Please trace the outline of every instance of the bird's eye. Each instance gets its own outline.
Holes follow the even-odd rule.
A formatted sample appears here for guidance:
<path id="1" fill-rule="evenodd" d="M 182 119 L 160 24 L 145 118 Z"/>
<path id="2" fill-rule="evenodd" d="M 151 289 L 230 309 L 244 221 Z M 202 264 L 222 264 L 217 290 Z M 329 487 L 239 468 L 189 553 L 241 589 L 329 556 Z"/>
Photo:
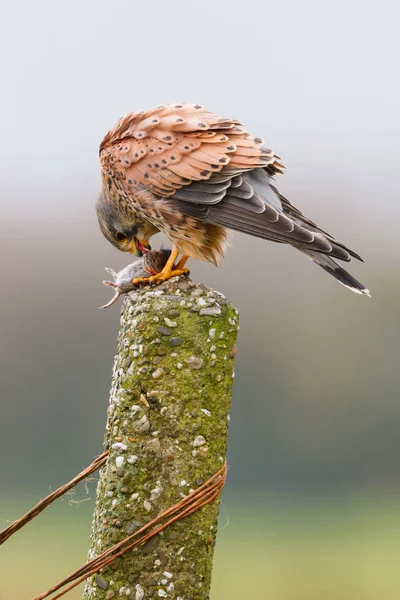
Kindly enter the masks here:
<path id="1" fill-rule="evenodd" d="M 120 232 L 116 232 L 115 236 L 117 240 L 123 242 L 127 240 L 127 236 L 124 233 Z"/>

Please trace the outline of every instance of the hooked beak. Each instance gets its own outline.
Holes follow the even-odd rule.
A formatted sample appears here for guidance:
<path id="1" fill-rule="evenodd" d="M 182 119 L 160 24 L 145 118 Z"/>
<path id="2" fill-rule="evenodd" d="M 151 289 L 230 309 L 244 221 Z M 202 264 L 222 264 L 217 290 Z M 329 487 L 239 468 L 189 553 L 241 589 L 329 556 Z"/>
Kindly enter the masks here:
<path id="1" fill-rule="evenodd" d="M 145 254 L 151 250 L 151 247 L 148 241 L 144 240 L 140 240 L 137 238 L 135 238 L 131 248 L 131 252 L 140 257 L 144 254 Z"/>

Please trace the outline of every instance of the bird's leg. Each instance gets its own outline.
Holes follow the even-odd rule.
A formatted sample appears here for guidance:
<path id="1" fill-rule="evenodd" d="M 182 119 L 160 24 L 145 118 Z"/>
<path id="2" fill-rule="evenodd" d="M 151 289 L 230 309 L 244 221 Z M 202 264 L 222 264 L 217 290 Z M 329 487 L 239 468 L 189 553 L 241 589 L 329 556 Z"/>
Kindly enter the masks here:
<path id="1" fill-rule="evenodd" d="M 179 251 L 174 247 L 173 248 L 167 262 L 163 268 L 161 272 L 158 273 L 147 278 L 136 278 L 132 281 L 134 285 L 143 284 L 151 284 L 158 285 L 171 278 L 189 272 L 189 269 L 183 267 L 188 257 L 183 256 L 175 268 L 175 262 L 179 255 Z"/>
<path id="2" fill-rule="evenodd" d="M 176 266 L 176 269 L 179 270 L 183 269 L 189 257 L 184 255 L 183 254 L 181 258 L 179 261 Z M 187 269 L 186 270 L 187 272 Z"/>

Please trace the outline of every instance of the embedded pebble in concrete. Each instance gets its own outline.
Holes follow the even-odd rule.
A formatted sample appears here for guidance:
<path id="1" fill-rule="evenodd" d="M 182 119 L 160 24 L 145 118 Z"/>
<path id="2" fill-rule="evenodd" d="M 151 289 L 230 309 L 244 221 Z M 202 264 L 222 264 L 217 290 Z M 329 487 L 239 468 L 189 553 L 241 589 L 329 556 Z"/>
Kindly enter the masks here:
<path id="1" fill-rule="evenodd" d="M 160 486 L 158 487 L 157 487 L 152 490 L 151 489 L 151 494 L 150 498 L 151 502 L 152 502 L 158 498 L 162 493 L 162 491 L 163 491 L 161 486 Z"/>
<path id="2" fill-rule="evenodd" d="M 115 442 L 117 443 L 112 444 L 111 448 L 119 452 L 123 452 L 127 450 L 127 445 L 123 443 L 119 442 Z"/>
<path id="3" fill-rule="evenodd" d="M 152 377 L 155 379 L 158 379 L 164 375 L 165 374 L 165 370 L 161 367 L 157 369 L 152 373 Z"/>
<path id="4" fill-rule="evenodd" d="M 165 571 L 164 570 L 163 575 L 169 579 L 171 579 L 173 577 L 172 573 Z"/>
<path id="5" fill-rule="evenodd" d="M 138 432 L 145 432 L 149 430 L 151 425 L 146 415 L 145 415 L 140 419 L 138 420 L 136 424 L 136 428 Z"/>
<path id="6" fill-rule="evenodd" d="M 106 590 L 108 586 L 107 582 L 99 575 L 95 575 L 95 582 L 97 586 L 101 589 Z"/>
<path id="7" fill-rule="evenodd" d="M 197 302 L 196 302 L 199 307 L 204 306 L 202 307 L 206 307 L 208 304 L 208 303 L 207 299 L 200 297 L 201 298 L 197 298 Z"/>
<path id="8" fill-rule="evenodd" d="M 201 308 L 199 312 L 200 317 L 201 316 L 220 316 L 221 314 L 221 308 L 218 306 L 212 306 L 214 307 L 209 307 Z"/>
<path id="9" fill-rule="evenodd" d="M 170 336 L 172 333 L 171 329 L 170 329 L 167 327 L 163 326 L 160 326 L 156 328 L 160 334 L 164 336 Z"/>
<path id="10" fill-rule="evenodd" d="M 193 442 L 193 446 L 195 447 L 199 447 L 204 445 L 206 442 L 205 438 L 201 435 L 198 435 Z"/>
<path id="11" fill-rule="evenodd" d="M 197 370 L 201 369 L 204 365 L 204 361 L 200 358 L 195 356 L 190 356 L 186 361 L 187 365 L 190 369 Z"/>
<path id="12" fill-rule="evenodd" d="M 135 600 L 143 600 L 144 596 L 144 590 L 140 584 L 136 584 L 135 588 L 136 590 L 135 596 Z"/>
<path id="13" fill-rule="evenodd" d="M 160 542 L 160 536 L 158 535 L 154 535 L 145 542 L 143 546 L 143 553 L 146 554 L 151 554 L 155 551 L 158 546 Z"/>
<path id="14" fill-rule="evenodd" d="M 123 467 L 125 460 L 123 456 L 118 456 L 115 461 L 117 469 Z"/>
<path id="15" fill-rule="evenodd" d="M 177 323 L 177 322 L 170 319 L 166 317 L 165 316 L 164 321 L 169 328 L 176 328 L 178 324 Z"/>
<path id="16" fill-rule="evenodd" d="M 191 294 L 196 297 L 202 296 L 204 293 L 203 289 L 197 288 L 193 290 Z"/>

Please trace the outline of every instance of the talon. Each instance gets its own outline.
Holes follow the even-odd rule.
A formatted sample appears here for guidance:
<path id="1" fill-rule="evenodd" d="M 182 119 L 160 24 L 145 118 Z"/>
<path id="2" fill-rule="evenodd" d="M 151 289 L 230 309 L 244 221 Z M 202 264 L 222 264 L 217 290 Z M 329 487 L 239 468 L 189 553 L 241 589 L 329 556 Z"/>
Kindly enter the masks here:
<path id="1" fill-rule="evenodd" d="M 157 286 L 173 277 L 182 275 L 191 272 L 187 267 L 182 269 L 175 269 L 168 271 L 164 271 L 164 270 L 157 274 L 151 276 L 147 278 L 135 278 L 132 283 L 134 285 L 150 285 Z"/>
<path id="2" fill-rule="evenodd" d="M 138 286 L 142 284 L 150 284 L 150 279 L 151 281 L 152 277 L 145 278 L 139 277 L 133 279 L 132 284 L 134 286 Z"/>
<path id="3" fill-rule="evenodd" d="M 183 265 L 186 263 L 187 257 L 183 256 L 176 266 L 174 261 L 178 258 L 179 254 L 177 249 L 173 247 L 167 262 L 162 270 L 158 273 L 145 278 L 135 278 L 132 282 L 133 285 L 158 285 L 173 277 L 182 275 L 190 272 L 188 268 L 183 268 Z"/>

